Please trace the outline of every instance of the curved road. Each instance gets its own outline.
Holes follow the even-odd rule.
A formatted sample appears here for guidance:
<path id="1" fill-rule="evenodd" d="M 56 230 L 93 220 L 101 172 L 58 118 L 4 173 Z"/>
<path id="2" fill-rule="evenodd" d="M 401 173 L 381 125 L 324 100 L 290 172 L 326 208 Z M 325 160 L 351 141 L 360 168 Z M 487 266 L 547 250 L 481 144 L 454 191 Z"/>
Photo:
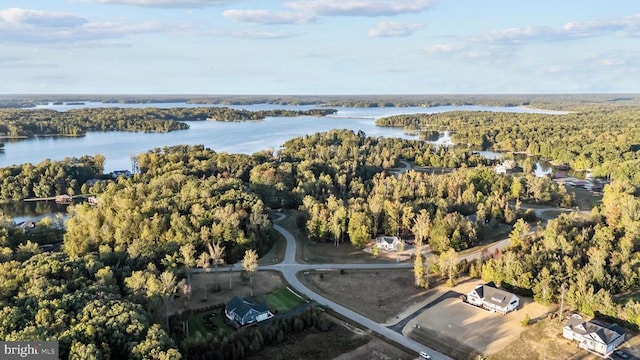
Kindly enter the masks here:
<path id="1" fill-rule="evenodd" d="M 285 257 L 282 263 L 268 266 L 261 266 L 260 269 L 267 270 L 276 270 L 282 273 L 289 284 L 298 291 L 304 294 L 309 298 L 320 304 L 328 307 L 341 315 L 382 336 L 400 344 L 416 352 L 425 351 L 431 355 L 432 359 L 437 360 L 451 359 L 451 358 L 402 335 L 394 330 L 389 328 L 326 298 L 310 289 L 306 286 L 297 278 L 296 273 L 306 270 L 315 269 L 378 269 L 401 268 L 412 268 L 412 263 L 386 264 L 298 264 L 295 259 L 296 249 L 296 242 L 292 234 L 282 227 L 274 223 L 273 228 L 285 237 L 287 244 Z M 285 217 L 281 215 L 276 221 L 280 220 Z"/>
<path id="2" fill-rule="evenodd" d="M 397 332 L 398 324 L 387 327 L 326 298 L 310 289 L 300 281 L 296 275 L 299 271 L 334 269 L 409 269 L 413 267 L 413 262 L 372 264 L 301 264 L 296 261 L 296 241 L 292 234 L 276 222 L 286 217 L 280 213 L 278 218 L 273 220 L 273 228 L 284 236 L 286 240 L 286 249 L 283 261 L 277 264 L 260 266 L 258 270 L 272 270 L 281 272 L 288 283 L 295 289 L 316 302 L 331 309 L 343 316 L 380 335 L 406 347 L 416 352 L 426 351 L 435 360 L 442 360 L 451 358 L 404 336 L 401 332 Z M 496 250 L 506 248 L 509 244 L 509 238 L 494 243 L 485 248 L 459 257 L 459 261 L 465 260 L 471 261 Z M 217 269 L 217 271 L 239 271 L 243 269 L 241 263 L 236 263 L 230 267 Z M 398 321 L 398 323 L 403 323 L 417 315 L 413 313 Z M 549 210 L 555 208 L 535 208 L 536 213 L 542 215 L 542 211 Z M 203 272 L 203 269 L 192 269 L 191 272 Z M 430 305 L 425 306 L 417 311 L 420 312 Z M 406 167 L 400 171 L 407 171 Z"/>

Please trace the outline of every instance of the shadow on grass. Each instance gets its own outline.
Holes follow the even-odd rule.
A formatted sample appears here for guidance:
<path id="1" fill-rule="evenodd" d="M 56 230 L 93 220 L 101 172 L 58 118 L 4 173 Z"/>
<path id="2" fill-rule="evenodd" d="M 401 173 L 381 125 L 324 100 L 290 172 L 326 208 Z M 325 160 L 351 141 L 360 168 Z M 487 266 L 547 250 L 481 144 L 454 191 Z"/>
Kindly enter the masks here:
<path id="1" fill-rule="evenodd" d="M 204 337 L 206 334 L 211 333 L 219 335 L 224 335 L 233 333 L 235 330 L 225 323 L 224 307 L 218 307 L 213 309 L 204 311 L 196 312 L 189 318 L 189 337 Z"/>

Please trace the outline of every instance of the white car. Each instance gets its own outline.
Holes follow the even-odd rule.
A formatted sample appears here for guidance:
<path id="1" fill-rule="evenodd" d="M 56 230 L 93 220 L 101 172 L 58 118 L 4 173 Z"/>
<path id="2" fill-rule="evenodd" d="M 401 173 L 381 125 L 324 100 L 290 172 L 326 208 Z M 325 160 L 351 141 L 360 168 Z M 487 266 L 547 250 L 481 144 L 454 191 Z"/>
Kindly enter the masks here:
<path id="1" fill-rule="evenodd" d="M 420 357 L 424 359 L 431 359 L 430 355 L 423 351 L 422 350 L 419 354 Z"/>

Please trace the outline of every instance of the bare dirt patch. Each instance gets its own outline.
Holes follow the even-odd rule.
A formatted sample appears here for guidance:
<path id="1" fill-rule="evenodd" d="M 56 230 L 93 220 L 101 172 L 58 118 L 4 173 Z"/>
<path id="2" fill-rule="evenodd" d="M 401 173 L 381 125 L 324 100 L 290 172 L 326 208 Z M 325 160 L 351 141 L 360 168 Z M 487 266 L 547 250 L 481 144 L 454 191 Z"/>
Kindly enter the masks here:
<path id="1" fill-rule="evenodd" d="M 601 357 L 578 348 L 576 343 L 562 337 L 562 329 L 566 320 L 567 313 L 561 323 L 558 317 L 551 318 L 551 317 L 544 318 L 525 328 L 517 339 L 502 350 L 488 357 L 488 359 L 495 360 L 527 360 L 533 358 L 554 360 L 567 359 L 572 359 L 591 360 L 602 359 Z M 626 330 L 626 341 L 618 348 L 640 359 L 640 337 L 637 336 L 637 332 Z M 622 359 L 614 356 L 613 359 Z"/>
<path id="2" fill-rule="evenodd" d="M 541 358 L 553 360 L 567 359 L 571 358 L 595 360 L 601 358 L 579 349 L 575 344 L 562 337 L 562 329 L 563 323 L 558 322 L 558 318 L 552 319 L 545 318 L 525 328 L 516 339 L 502 350 L 491 355 L 489 358 L 495 360 L 527 360 L 533 358 Z"/>
<path id="3" fill-rule="evenodd" d="M 417 289 L 414 285 L 413 272 L 409 269 L 403 270 L 346 270 L 343 275 L 339 270 L 331 271 L 310 271 L 299 275 L 301 280 L 313 290 L 377 322 L 385 322 L 389 319 L 394 317 L 404 309 L 425 299 L 434 290 Z"/>
<path id="4" fill-rule="evenodd" d="M 533 320 L 542 318 L 550 311 L 548 307 L 535 303 L 531 299 L 521 298 L 520 310 L 504 315 L 490 312 L 465 303 L 456 298 L 450 298 L 438 303 L 407 323 L 403 331 L 408 336 L 435 349 L 450 355 L 457 359 L 470 359 L 480 354 L 485 355 L 493 354 L 501 350 L 517 339 L 524 329 L 521 323 L 527 314 Z M 460 293 L 465 294 L 475 287 L 480 281 L 470 281 L 451 289 Z"/>

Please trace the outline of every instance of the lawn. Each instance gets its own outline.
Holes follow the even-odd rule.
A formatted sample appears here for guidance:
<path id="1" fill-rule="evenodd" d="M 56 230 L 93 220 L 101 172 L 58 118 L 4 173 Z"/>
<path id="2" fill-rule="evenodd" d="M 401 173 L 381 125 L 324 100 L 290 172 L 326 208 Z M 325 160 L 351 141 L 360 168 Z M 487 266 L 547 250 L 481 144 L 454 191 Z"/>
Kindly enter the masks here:
<path id="1" fill-rule="evenodd" d="M 304 301 L 289 289 L 285 287 L 286 288 L 281 288 L 274 292 L 269 294 L 257 297 L 256 298 L 257 301 L 263 301 L 267 303 L 270 311 L 274 313 L 284 313 L 291 310 L 304 303 Z"/>
<path id="2" fill-rule="evenodd" d="M 592 192 L 588 190 L 579 188 L 569 187 L 567 189 L 569 193 L 573 193 L 575 197 L 576 204 L 580 210 L 591 210 L 595 206 L 601 203 L 602 197 L 601 195 L 595 197 Z"/>
<path id="3" fill-rule="evenodd" d="M 235 330 L 227 325 L 224 321 L 224 308 L 220 307 L 214 309 L 196 313 L 189 318 L 189 332 L 191 337 L 203 336 L 208 333 L 213 332 L 219 332 L 226 334 L 234 332 Z M 206 319 L 208 316 L 211 320 L 211 324 L 215 326 L 217 330 L 207 329 L 205 317 Z M 211 317 L 211 314 L 216 315 Z"/>

